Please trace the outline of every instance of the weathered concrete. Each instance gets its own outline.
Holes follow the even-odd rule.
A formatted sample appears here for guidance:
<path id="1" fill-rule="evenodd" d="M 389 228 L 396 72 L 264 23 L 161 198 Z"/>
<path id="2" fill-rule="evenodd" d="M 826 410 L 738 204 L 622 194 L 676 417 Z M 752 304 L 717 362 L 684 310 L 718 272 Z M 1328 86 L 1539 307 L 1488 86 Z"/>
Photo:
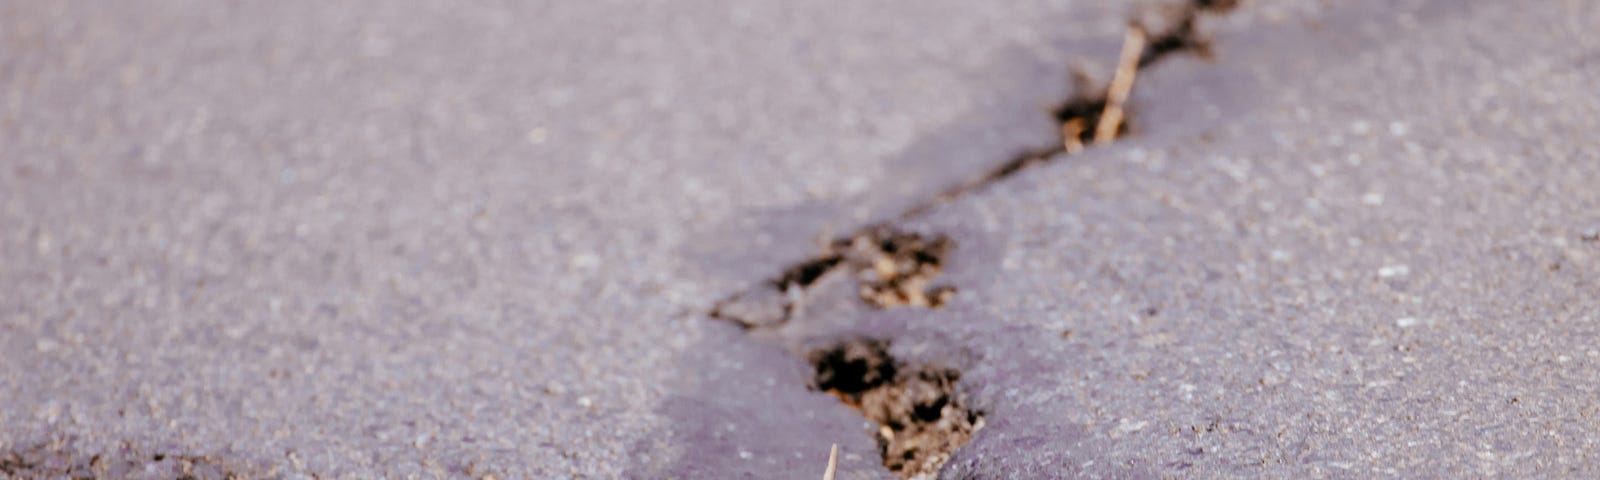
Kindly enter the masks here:
<path id="1" fill-rule="evenodd" d="M 786 342 L 704 319 L 708 305 L 814 252 L 816 235 L 844 233 L 1053 137 L 1044 108 L 1065 97 L 1073 60 L 1109 61 L 1117 50 L 1126 3 L 1040 2 L 985 8 L 955 1 L 889 6 L 706 2 L 497 4 L 325 2 L 0 3 L 0 454 L 158 479 L 189 465 L 256 476 L 816 477 L 833 442 L 842 445 L 841 479 L 884 476 L 867 424 L 828 395 L 806 391 L 810 370 Z M 1582 237 L 1600 224 L 1600 164 L 1586 148 L 1597 126 L 1597 9 L 1584 2 L 1436 2 L 1253 3 L 1220 25 L 1217 61 L 1175 60 L 1143 73 L 1135 98 L 1134 137 L 1035 169 L 927 213 L 906 226 L 957 238 L 946 280 L 962 289 L 945 310 L 866 310 L 843 288 L 818 293 L 801 339 L 860 334 L 893 338 L 896 356 L 955 367 L 988 424 L 945 470 L 956 476 L 1422 476 L 1594 476 L 1598 244 Z"/>

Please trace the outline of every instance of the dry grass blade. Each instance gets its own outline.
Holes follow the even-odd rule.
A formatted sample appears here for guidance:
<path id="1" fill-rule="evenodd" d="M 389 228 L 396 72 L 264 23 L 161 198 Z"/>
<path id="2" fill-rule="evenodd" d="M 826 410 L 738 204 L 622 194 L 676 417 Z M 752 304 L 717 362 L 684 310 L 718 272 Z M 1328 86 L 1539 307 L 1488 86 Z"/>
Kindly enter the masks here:
<path id="1" fill-rule="evenodd" d="M 1123 121 L 1124 114 L 1123 107 L 1133 87 L 1140 59 L 1144 51 L 1146 40 L 1145 32 L 1139 27 L 1130 25 L 1127 30 L 1119 64 L 1108 90 L 1107 101 L 1101 117 L 1097 124 L 1094 140 L 1096 144 L 1103 145 L 1108 144 L 1114 140 Z"/>
<path id="2" fill-rule="evenodd" d="M 824 474 L 823 480 L 834 480 L 836 474 L 837 466 L 838 448 L 837 444 L 833 444 L 831 449 L 827 467 Z"/>

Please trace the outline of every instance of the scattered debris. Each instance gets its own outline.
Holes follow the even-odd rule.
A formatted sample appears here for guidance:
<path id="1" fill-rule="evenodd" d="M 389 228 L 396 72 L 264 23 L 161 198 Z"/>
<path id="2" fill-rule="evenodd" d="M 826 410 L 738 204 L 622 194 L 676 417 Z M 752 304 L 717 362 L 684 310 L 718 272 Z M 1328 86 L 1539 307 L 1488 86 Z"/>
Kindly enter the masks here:
<path id="1" fill-rule="evenodd" d="M 815 367 L 815 388 L 833 395 L 879 425 L 877 437 L 884 464 L 888 469 L 903 478 L 933 478 L 955 450 L 967 443 L 984 424 L 982 412 L 967 408 L 956 387 L 960 372 L 946 368 L 904 365 L 888 353 L 889 341 L 857 338 L 813 352 L 809 359 Z"/>
<path id="2" fill-rule="evenodd" d="M 935 308 L 943 306 L 956 291 L 954 287 L 948 286 L 929 287 L 929 283 L 942 272 L 944 260 L 954 244 L 944 235 L 927 237 L 914 233 L 903 232 L 883 227 L 852 237 L 847 244 L 836 244 L 835 249 L 841 251 L 848 264 L 857 271 L 860 298 L 869 304 L 881 308 L 904 306 Z"/>
<path id="3" fill-rule="evenodd" d="M 1038 164 L 1049 162 L 1063 153 L 1077 153 L 1089 142 L 1104 146 L 1127 133 L 1129 108 L 1127 104 L 1139 69 L 1146 68 L 1174 53 L 1189 52 L 1209 57 L 1210 41 L 1200 32 L 1199 21 L 1203 14 L 1222 14 L 1238 6 L 1239 0 L 1194 0 L 1184 3 L 1152 8 L 1129 24 L 1116 74 L 1109 85 L 1098 87 L 1087 72 L 1074 73 L 1075 96 L 1052 111 L 1060 127 L 1062 142 L 1051 147 L 1024 150 L 981 177 L 946 190 L 897 216 L 901 220 L 919 216 L 932 208 L 965 195 Z M 746 329 L 777 327 L 800 315 L 806 290 L 843 265 L 861 276 L 861 298 L 877 307 L 912 306 L 939 308 L 956 292 L 953 287 L 928 287 L 927 281 L 938 274 L 948 244 L 936 239 L 929 244 L 937 253 L 933 262 L 905 263 L 900 252 L 908 250 L 895 242 L 906 240 L 885 226 L 873 226 L 831 243 L 822 255 L 788 268 L 775 279 L 732 296 L 718 303 L 709 314 L 714 318 L 730 321 Z"/>
<path id="4" fill-rule="evenodd" d="M 956 449 L 967 443 L 984 422 L 982 412 L 966 408 L 955 387 L 960 373 L 952 369 L 905 365 L 888 355 L 888 340 L 852 340 L 812 352 L 807 358 L 815 367 L 814 388 L 832 394 L 879 425 L 876 435 L 885 466 L 902 478 L 933 478 Z M 834 278 L 855 278 L 861 300 L 877 308 L 909 306 L 935 308 L 945 305 L 956 291 L 954 287 L 930 285 L 942 272 L 953 244 L 943 235 L 925 236 L 877 224 L 829 243 L 818 256 L 785 269 L 778 277 L 727 298 L 713 306 L 710 317 L 735 323 L 748 330 L 778 327 L 802 315 L 807 291 Z M 1239 4 L 1239 0 L 1192 0 L 1147 9 L 1130 21 L 1117 67 L 1109 84 L 1100 85 L 1085 71 L 1074 71 L 1075 95 L 1052 111 L 1062 138 L 1055 145 L 1023 150 L 980 177 L 951 187 L 901 213 L 896 219 L 907 220 L 1039 164 L 1082 151 L 1087 144 L 1106 145 L 1127 134 L 1131 109 L 1129 103 L 1138 72 L 1175 53 L 1186 52 L 1209 58 L 1212 49 L 1199 24 L 1202 15 L 1227 13 Z M 836 473 L 837 449 L 835 444 L 824 479 L 831 480 Z M 1585 240 L 1600 240 L 1600 233 L 1586 232 Z M 1151 306 L 1144 314 L 1154 317 L 1160 311 Z M 1405 275 L 1397 269 L 1383 276 Z M 1074 332 L 1065 329 L 1061 336 L 1070 338 Z"/>
<path id="5" fill-rule="evenodd" d="M 714 318 L 730 321 L 746 329 L 777 327 L 800 315 L 807 290 L 821 282 L 824 277 L 835 271 L 847 271 L 857 279 L 859 296 L 865 303 L 880 308 L 908 306 L 931 308 L 941 308 L 957 291 L 952 285 L 931 286 L 931 281 L 942 272 L 946 258 L 954 244 L 944 235 L 925 236 L 917 233 L 900 231 L 886 226 L 875 226 L 829 243 L 822 255 L 788 268 L 777 278 L 719 302 L 709 314 Z"/>

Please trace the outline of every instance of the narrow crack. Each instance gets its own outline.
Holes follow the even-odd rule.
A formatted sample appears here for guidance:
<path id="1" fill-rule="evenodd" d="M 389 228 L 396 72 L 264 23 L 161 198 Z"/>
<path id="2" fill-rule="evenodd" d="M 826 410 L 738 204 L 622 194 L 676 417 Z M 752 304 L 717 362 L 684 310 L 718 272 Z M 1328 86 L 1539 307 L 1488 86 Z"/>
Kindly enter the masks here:
<path id="1" fill-rule="evenodd" d="M 863 261 L 849 262 L 844 252 L 860 238 L 878 241 L 881 236 L 901 235 L 885 224 L 875 224 L 830 242 L 820 255 L 790 266 L 774 279 L 726 298 L 714 305 L 710 317 L 732 322 L 746 329 L 778 327 L 799 315 L 806 291 L 834 269 L 844 266 L 858 272 L 862 270 Z M 1062 137 L 1054 145 L 1023 150 L 975 179 L 958 184 L 903 212 L 894 218 L 901 221 L 918 217 L 938 206 L 960 198 L 1036 166 L 1054 161 L 1093 143 L 1112 99 L 1113 85 L 1101 85 L 1085 72 L 1075 71 L 1072 80 L 1076 94 L 1051 110 Z M 1240 0 L 1192 0 L 1186 3 L 1155 6 L 1130 21 L 1130 29 L 1137 30 L 1146 41 L 1137 57 L 1137 68 L 1147 68 L 1175 54 L 1188 53 L 1211 57 L 1211 41 L 1200 29 L 1199 22 L 1204 16 L 1225 14 L 1238 6 Z M 932 276 L 921 276 L 910 282 L 895 282 L 890 291 L 864 292 L 861 299 L 877 307 L 906 306 L 938 308 L 955 294 L 955 287 L 941 287 L 937 292 L 902 289 L 903 284 L 923 281 Z M 1112 138 L 1122 137 L 1129 129 L 1128 115 L 1119 114 Z M 864 265 L 876 265 L 874 260 Z"/>
<path id="2" fill-rule="evenodd" d="M 827 392 L 879 425 L 877 436 L 885 467 L 903 478 L 929 478 L 984 425 L 983 412 L 968 407 L 956 387 L 961 372 L 950 368 L 906 364 L 890 355 L 887 339 L 854 339 L 808 353 L 806 359 L 815 367 L 814 389 Z M 719 301 L 708 314 L 713 318 L 730 322 L 747 330 L 776 329 L 802 316 L 807 291 L 833 279 L 855 277 L 860 300 L 875 308 L 911 307 L 940 308 L 957 292 L 955 286 L 930 284 L 943 270 L 955 244 L 942 234 L 927 235 L 898 230 L 887 224 L 874 224 L 825 244 L 820 255 L 793 265 L 774 278 Z M 1129 133 L 1132 108 L 1126 104 L 1137 72 L 1177 53 L 1211 57 L 1211 43 L 1198 24 L 1204 16 L 1225 14 L 1238 6 L 1241 0 L 1190 0 L 1183 3 L 1149 7 L 1131 19 L 1116 77 L 1102 85 L 1084 71 L 1073 72 L 1074 95 L 1051 111 L 1061 136 L 1054 145 L 1025 149 L 980 176 L 944 190 L 894 217 L 896 222 L 908 220 L 1036 166 L 1082 151 L 1087 144 L 1104 145 Z"/>
<path id="3" fill-rule="evenodd" d="M 1140 20 L 1137 26 L 1145 31 L 1160 32 L 1151 37 L 1139 61 L 1139 67 L 1143 68 L 1151 66 L 1174 53 L 1192 53 L 1203 58 L 1211 58 L 1213 54 L 1210 38 L 1199 29 L 1198 22 L 1206 14 L 1218 15 L 1228 13 L 1239 5 L 1242 0 L 1193 0 L 1187 3 L 1156 7 L 1145 17 L 1154 17 Z"/>

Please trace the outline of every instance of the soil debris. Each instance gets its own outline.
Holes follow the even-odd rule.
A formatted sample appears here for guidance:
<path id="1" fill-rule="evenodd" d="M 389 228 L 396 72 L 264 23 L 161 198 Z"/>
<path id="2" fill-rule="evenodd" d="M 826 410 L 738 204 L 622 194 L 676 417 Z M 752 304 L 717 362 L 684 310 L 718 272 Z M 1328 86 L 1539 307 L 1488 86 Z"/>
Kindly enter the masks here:
<path id="1" fill-rule="evenodd" d="M 981 411 L 967 409 L 955 386 L 960 378 L 958 371 L 932 366 L 903 365 L 889 354 L 890 342 L 879 339 L 853 339 L 812 353 L 810 359 L 816 369 L 816 389 L 833 395 L 877 424 L 878 451 L 883 457 L 883 465 L 902 478 L 933 478 L 955 450 L 963 447 L 984 424 Z"/>
<path id="2" fill-rule="evenodd" d="M 878 425 L 876 436 L 885 467 L 902 478 L 934 478 L 943 464 L 983 426 L 983 413 L 967 407 L 956 387 L 960 375 L 956 370 L 938 367 L 905 365 L 889 355 L 889 341 L 873 339 L 853 339 L 811 353 L 809 359 L 815 367 L 815 388 L 833 395 Z"/>
<path id="3" fill-rule="evenodd" d="M 825 277 L 836 271 L 845 271 L 858 280 L 858 296 L 869 305 L 879 308 L 910 306 L 928 308 L 940 308 L 957 292 L 954 286 L 930 284 L 942 272 L 947 256 L 955 245 L 948 237 L 900 231 L 886 226 L 873 226 L 848 237 L 837 239 L 826 245 L 821 255 L 790 267 L 776 278 L 719 302 L 709 314 L 714 318 L 729 321 L 746 329 L 778 327 L 801 315 L 807 290 L 825 281 Z"/>
<path id="4" fill-rule="evenodd" d="M 953 286 L 929 286 L 930 282 L 942 272 L 944 260 L 954 245 L 945 235 L 924 236 L 916 233 L 903 232 L 885 227 L 879 227 L 868 232 L 854 236 L 848 243 L 834 246 L 857 273 L 860 297 L 870 305 L 880 308 L 907 306 L 934 308 L 942 307 L 956 292 Z"/>
<path id="5" fill-rule="evenodd" d="M 956 387 L 961 373 L 954 369 L 904 363 L 890 355 L 888 339 L 854 339 L 809 352 L 806 359 L 816 368 L 812 388 L 833 395 L 878 425 L 874 433 L 886 468 L 902 478 L 934 478 L 948 459 L 984 425 L 984 413 L 967 406 Z M 874 308 L 913 307 L 940 308 L 957 292 L 953 286 L 933 285 L 954 245 L 947 237 L 900 231 L 886 225 L 874 225 L 828 243 L 820 255 L 789 267 L 777 277 L 717 303 L 709 315 L 751 329 L 779 327 L 802 315 L 808 291 L 837 278 L 855 278 L 859 299 Z M 1074 96 L 1052 110 L 1062 138 L 1057 144 L 1022 150 L 983 175 L 944 190 L 894 217 L 900 221 L 915 218 L 937 207 L 1040 164 L 1082 151 L 1087 144 L 1106 145 L 1128 134 L 1133 110 L 1129 103 L 1138 72 L 1178 52 L 1211 57 L 1211 44 L 1201 25 L 1204 16 L 1227 13 L 1242 0 L 1189 0 L 1141 10 L 1130 20 L 1115 73 L 1109 83 L 1100 83 L 1084 70 L 1073 71 Z M 1160 311 L 1153 306 L 1143 312 L 1154 317 Z M 1070 338 L 1074 332 L 1065 330 L 1061 337 Z M 1585 241 L 1598 237 L 1586 232 Z M 834 473 L 831 459 L 828 474 Z"/>
<path id="6" fill-rule="evenodd" d="M 902 220 L 916 217 L 936 207 L 1035 166 L 1082 150 L 1086 144 L 1107 144 L 1127 134 L 1134 109 L 1128 104 L 1137 71 L 1177 53 L 1211 54 L 1209 39 L 1199 26 L 1203 16 L 1226 13 L 1236 7 L 1240 0 L 1192 0 L 1185 2 L 1147 8 L 1130 21 L 1116 75 L 1109 84 L 1099 84 L 1085 71 L 1073 72 L 1074 96 L 1052 110 L 1062 136 L 1058 145 L 1024 150 L 980 177 L 945 190 L 897 216 Z M 906 306 L 939 308 L 956 292 L 952 286 L 929 286 L 931 279 L 939 274 L 950 243 L 941 236 L 928 239 L 898 232 L 879 224 L 830 243 L 821 255 L 792 266 L 767 283 L 733 295 L 714 305 L 710 317 L 728 321 L 747 329 L 777 327 L 800 315 L 807 290 L 825 279 L 829 273 L 843 269 L 854 273 L 860 282 L 859 293 L 864 302 L 879 308 Z"/>

